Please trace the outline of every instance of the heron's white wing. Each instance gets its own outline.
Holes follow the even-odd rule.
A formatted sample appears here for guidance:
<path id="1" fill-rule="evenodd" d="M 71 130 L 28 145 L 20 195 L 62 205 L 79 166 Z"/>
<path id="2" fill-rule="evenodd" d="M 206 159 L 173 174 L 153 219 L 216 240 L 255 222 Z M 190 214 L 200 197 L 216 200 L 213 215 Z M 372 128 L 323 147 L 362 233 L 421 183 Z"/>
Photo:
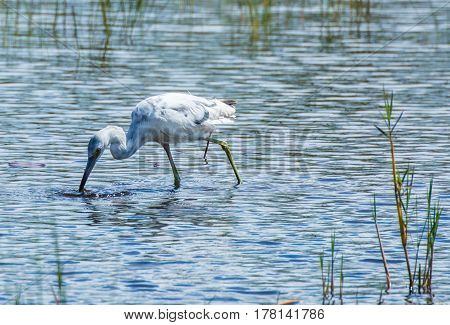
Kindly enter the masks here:
<path id="1" fill-rule="evenodd" d="M 144 101 L 146 105 L 139 105 L 135 111 L 141 106 L 146 107 L 139 115 L 143 115 L 154 114 L 154 116 L 177 124 L 180 126 L 189 126 L 193 127 L 208 123 L 214 124 L 229 121 L 234 117 L 235 111 L 234 107 L 226 104 L 217 99 L 208 99 L 181 93 L 168 93 L 162 95 L 151 97 Z"/>

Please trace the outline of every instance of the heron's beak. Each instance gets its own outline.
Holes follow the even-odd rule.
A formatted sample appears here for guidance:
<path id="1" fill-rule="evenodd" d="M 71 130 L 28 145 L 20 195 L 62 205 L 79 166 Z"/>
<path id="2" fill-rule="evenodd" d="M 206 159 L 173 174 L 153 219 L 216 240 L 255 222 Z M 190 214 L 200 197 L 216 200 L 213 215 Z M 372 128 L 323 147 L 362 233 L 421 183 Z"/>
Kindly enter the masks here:
<path id="1" fill-rule="evenodd" d="M 87 181 L 89 176 L 93 169 L 100 155 L 96 155 L 96 156 L 89 157 L 87 163 L 82 180 L 81 181 L 79 188 L 79 192 L 83 192 L 84 191 L 84 187 Z"/>

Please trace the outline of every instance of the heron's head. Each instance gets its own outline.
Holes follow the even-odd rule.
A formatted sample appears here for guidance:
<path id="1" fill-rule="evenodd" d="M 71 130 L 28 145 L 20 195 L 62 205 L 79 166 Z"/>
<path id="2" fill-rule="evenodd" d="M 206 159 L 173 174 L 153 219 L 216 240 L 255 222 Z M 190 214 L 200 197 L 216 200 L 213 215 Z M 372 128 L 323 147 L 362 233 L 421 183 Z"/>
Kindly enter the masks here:
<path id="1" fill-rule="evenodd" d="M 100 134 L 96 133 L 90 140 L 88 146 L 88 159 L 84 174 L 79 187 L 79 192 L 84 192 L 84 187 L 97 161 L 103 153 L 107 145 L 100 135 Z"/>

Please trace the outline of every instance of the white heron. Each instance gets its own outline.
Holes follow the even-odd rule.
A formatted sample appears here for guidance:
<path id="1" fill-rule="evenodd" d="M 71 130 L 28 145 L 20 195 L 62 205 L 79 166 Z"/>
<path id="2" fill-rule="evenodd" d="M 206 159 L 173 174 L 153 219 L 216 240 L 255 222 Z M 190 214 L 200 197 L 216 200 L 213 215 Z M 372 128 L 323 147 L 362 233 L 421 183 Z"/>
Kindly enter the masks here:
<path id="1" fill-rule="evenodd" d="M 242 182 L 233 160 L 228 144 L 224 141 L 218 140 L 210 137 L 217 125 L 232 122 L 235 117 L 235 101 L 231 100 L 208 99 L 182 93 L 167 93 L 156 96 L 152 96 L 138 103 L 131 115 L 131 123 L 126 135 L 122 128 L 115 126 L 108 126 L 95 133 L 89 141 L 88 150 L 88 161 L 78 191 L 83 192 L 89 176 L 98 160 L 108 146 L 113 157 L 119 160 L 128 158 L 147 142 L 155 142 L 161 144 L 167 154 L 174 176 L 174 183 L 177 188 L 180 184 L 180 177 L 174 162 L 170 149 L 170 144 L 185 141 L 205 140 L 220 145 L 225 152 L 236 176 L 238 185 Z"/>

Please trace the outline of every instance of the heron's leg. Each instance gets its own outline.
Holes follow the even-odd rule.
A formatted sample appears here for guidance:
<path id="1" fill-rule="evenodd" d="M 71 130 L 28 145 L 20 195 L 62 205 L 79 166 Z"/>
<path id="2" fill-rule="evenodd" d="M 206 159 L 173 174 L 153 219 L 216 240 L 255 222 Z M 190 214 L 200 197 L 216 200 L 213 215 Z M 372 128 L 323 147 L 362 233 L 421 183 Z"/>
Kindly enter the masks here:
<path id="1" fill-rule="evenodd" d="M 206 157 L 210 141 L 208 138 L 206 146 L 204 153 L 203 159 L 207 160 L 206 159 Z"/>
<path id="2" fill-rule="evenodd" d="M 166 152 L 167 155 L 170 162 L 171 167 L 173 172 L 174 178 L 174 184 L 177 189 L 180 185 L 180 178 L 171 153 L 169 144 L 162 144 L 163 147 Z"/>
<path id="3" fill-rule="evenodd" d="M 203 159 L 206 160 L 206 157 L 209 146 L 210 140 L 210 138 L 212 134 L 212 131 L 209 135 L 209 139 L 208 137 L 207 142 L 205 150 Z"/>
<path id="4" fill-rule="evenodd" d="M 241 183 L 241 179 L 239 175 L 238 171 L 234 163 L 233 156 L 232 158 L 231 152 L 227 143 L 227 142 L 219 140 L 213 138 L 209 138 L 208 140 L 221 146 L 222 148 L 225 152 L 232 167 L 234 172 L 237 179 L 237 183 L 239 184 Z"/>

